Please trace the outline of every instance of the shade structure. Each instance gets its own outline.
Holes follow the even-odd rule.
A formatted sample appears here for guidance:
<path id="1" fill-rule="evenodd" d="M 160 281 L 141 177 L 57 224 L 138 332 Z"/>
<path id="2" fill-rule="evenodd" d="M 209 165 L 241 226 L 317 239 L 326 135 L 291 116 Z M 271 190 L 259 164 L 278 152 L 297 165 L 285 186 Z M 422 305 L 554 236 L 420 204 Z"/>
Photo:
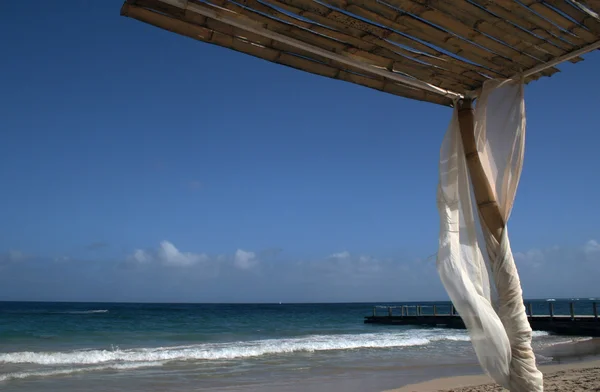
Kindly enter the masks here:
<path id="1" fill-rule="evenodd" d="M 441 223 L 437 265 L 444 285 L 469 330 L 480 364 L 498 383 L 514 392 L 542 392 L 544 383 L 531 348 L 531 329 L 527 321 L 518 274 L 508 239 L 507 222 L 516 192 L 523 161 L 525 128 L 524 84 L 555 74 L 563 61 L 580 62 L 583 54 L 600 48 L 600 0 L 496 0 L 204 0 L 128 0 L 122 5 L 121 14 L 200 41 L 220 46 L 314 74 L 353 83 L 403 97 L 454 107 L 453 118 L 441 148 L 438 199 Z M 477 99 L 477 107 L 473 111 L 472 100 Z"/>
<path id="2" fill-rule="evenodd" d="M 474 95 L 488 79 L 502 79 L 525 73 L 527 82 L 555 74 L 558 70 L 553 64 L 565 60 L 576 62 L 583 60 L 579 55 L 600 47 L 600 0 L 565 1 L 503 0 L 496 1 L 480 0 L 239 0 L 127 0 L 120 11 L 124 15 L 197 40 L 228 48 L 273 62 L 323 76 L 353 83 L 404 97 L 451 106 L 457 97 Z"/>

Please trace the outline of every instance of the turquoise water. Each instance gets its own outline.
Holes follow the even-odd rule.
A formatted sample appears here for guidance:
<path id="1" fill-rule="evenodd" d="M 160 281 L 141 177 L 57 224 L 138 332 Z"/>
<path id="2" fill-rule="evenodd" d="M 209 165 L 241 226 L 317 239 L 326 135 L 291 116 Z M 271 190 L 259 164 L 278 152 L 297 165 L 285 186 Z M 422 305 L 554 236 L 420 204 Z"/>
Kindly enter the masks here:
<path id="1" fill-rule="evenodd" d="M 93 303 L 32 303 L 0 302 L 0 391 L 61 390 L 88 390 L 92 391 L 135 390 L 331 390 L 332 386 L 344 386 L 344 390 L 379 390 L 398 386 L 431 376 L 431 370 L 463 365 L 466 372 L 476 370 L 476 361 L 466 331 L 363 324 L 364 316 L 372 314 L 373 306 L 397 304 L 139 304 Z M 542 333 L 535 333 L 534 344 L 536 348 L 569 340 Z M 576 301 L 576 313 L 591 313 L 591 301 Z M 569 310 L 567 301 L 555 301 L 555 314 L 567 314 Z M 536 301 L 533 313 L 547 313 L 548 301 Z M 440 311 L 449 303 L 436 303 Z"/>

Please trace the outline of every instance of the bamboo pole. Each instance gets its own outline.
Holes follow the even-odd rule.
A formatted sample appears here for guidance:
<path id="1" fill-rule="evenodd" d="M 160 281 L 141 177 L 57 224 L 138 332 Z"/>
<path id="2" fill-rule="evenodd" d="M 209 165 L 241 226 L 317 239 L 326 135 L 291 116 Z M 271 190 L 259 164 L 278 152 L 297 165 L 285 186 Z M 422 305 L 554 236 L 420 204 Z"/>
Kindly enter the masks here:
<path id="1" fill-rule="evenodd" d="M 477 148 L 474 131 L 474 111 L 472 105 L 472 100 L 467 99 L 459 101 L 458 118 L 463 146 L 471 179 L 476 202 L 481 216 L 485 224 L 498 242 L 500 242 L 503 229 L 505 225 L 492 189 L 483 168 Z"/>
<path id="2" fill-rule="evenodd" d="M 523 324 L 528 323 L 526 310 L 519 285 L 518 276 L 514 276 L 512 271 L 517 272 L 510 265 L 496 264 L 503 261 L 495 260 L 501 247 L 505 223 L 494 194 L 482 165 L 475 137 L 474 112 L 471 99 L 464 99 L 458 103 L 458 119 L 463 147 L 472 187 L 480 218 L 481 224 L 486 226 L 487 230 L 499 245 L 494 245 L 492 239 L 486 239 L 486 246 L 493 276 L 499 296 L 498 307 L 505 310 L 503 314 L 498 314 L 503 324 L 518 328 L 524 328 Z M 510 377 L 519 391 L 537 391 L 538 389 L 532 385 L 528 387 L 520 381 L 528 374 L 533 374 L 536 366 L 532 351 L 529 343 L 525 343 L 513 335 L 508 335 L 511 348 Z M 515 263 L 511 258 L 507 263 Z M 505 311 L 510 308 L 510 314 Z"/>

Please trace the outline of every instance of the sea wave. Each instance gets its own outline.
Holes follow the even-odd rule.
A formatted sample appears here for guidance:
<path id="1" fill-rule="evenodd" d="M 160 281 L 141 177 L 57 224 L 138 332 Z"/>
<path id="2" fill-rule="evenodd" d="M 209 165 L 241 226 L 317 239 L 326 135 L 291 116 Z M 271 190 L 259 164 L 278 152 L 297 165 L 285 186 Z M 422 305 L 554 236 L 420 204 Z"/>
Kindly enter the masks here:
<path id="1" fill-rule="evenodd" d="M 73 368 L 73 367 L 48 370 L 15 372 L 4 374 L 0 374 L 0 382 L 18 379 L 22 379 L 32 377 L 45 377 L 65 375 L 90 371 L 117 370 L 129 370 L 150 367 L 161 366 L 164 362 L 142 362 L 140 363 L 134 363 L 114 364 L 99 366 L 94 366 Z"/>
<path id="2" fill-rule="evenodd" d="M 102 309 L 80 310 L 69 310 L 63 311 L 45 310 L 47 309 L 39 310 L 15 310 L 17 311 L 9 310 L 1 310 L 0 308 L 0 313 L 16 314 L 23 315 L 50 315 L 73 314 L 90 314 L 103 313 L 107 313 L 110 311 L 107 309 Z"/>
<path id="3" fill-rule="evenodd" d="M 58 312 L 56 313 L 67 314 L 90 314 L 103 313 L 107 313 L 110 311 L 106 309 L 93 309 L 95 310 L 90 310 L 72 311 Z"/>
<path id="4" fill-rule="evenodd" d="M 80 351 L 52 352 L 32 352 L 28 351 L 5 353 L 0 353 L 0 364 L 22 364 L 26 363 L 51 366 L 74 365 L 88 365 L 118 363 L 133 363 L 200 360 L 222 360 L 257 357 L 269 355 L 338 350 L 349 350 L 375 348 L 388 348 L 422 346 L 441 341 L 469 341 L 468 335 L 464 332 L 451 332 L 440 330 L 414 330 L 395 333 L 390 332 L 380 333 L 325 335 L 315 335 L 295 338 L 258 340 L 223 343 L 212 343 L 183 346 L 147 348 L 100 350 L 96 349 Z"/>

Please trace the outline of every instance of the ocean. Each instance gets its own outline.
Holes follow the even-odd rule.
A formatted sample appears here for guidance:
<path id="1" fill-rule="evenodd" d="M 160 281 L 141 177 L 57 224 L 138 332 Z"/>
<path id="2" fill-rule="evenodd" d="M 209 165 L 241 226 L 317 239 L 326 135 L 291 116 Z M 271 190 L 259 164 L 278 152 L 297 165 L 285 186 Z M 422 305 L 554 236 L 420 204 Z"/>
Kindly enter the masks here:
<path id="1" fill-rule="evenodd" d="M 440 376 L 480 373 L 466 330 L 363 324 L 364 317 L 372 314 L 374 305 L 400 305 L 394 304 L 167 304 L 0 302 L 0 390 L 5 391 L 196 391 L 326 391 L 341 389 L 348 391 L 379 391 Z M 574 340 L 567 337 L 553 336 L 543 332 L 534 332 L 534 350 L 542 354 L 544 347 Z M 554 314 L 569 314 L 568 301 L 556 300 Z M 583 314 L 591 312 L 591 301 L 576 301 L 576 311 Z M 535 301 L 534 312 L 547 312 L 548 301 Z M 552 358 L 539 354 L 538 363 L 550 362 Z M 437 302 L 438 307 L 449 306 L 444 302 Z"/>

